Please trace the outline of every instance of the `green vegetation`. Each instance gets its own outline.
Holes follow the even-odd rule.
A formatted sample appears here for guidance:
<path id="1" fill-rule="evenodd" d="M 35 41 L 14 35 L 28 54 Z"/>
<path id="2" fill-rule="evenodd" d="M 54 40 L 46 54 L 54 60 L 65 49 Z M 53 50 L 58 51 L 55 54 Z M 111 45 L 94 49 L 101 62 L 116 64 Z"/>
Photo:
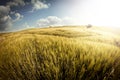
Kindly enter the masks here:
<path id="1" fill-rule="evenodd" d="M 84 27 L 76 27 L 73 26 L 69 27 L 58 27 L 52 28 L 32 29 L 17 32 L 2 34 L 0 34 L 0 80 L 119 80 L 120 78 L 120 60 L 119 62 L 120 56 L 120 37 L 116 34 L 111 33 L 108 29 L 105 31 L 96 27 L 88 28 Z"/>

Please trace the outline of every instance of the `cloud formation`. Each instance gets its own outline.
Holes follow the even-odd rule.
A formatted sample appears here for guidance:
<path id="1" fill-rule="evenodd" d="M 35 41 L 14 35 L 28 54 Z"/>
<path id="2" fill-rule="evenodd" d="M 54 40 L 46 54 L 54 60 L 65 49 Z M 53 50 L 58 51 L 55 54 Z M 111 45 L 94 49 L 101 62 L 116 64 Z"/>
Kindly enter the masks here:
<path id="1" fill-rule="evenodd" d="M 31 0 L 27 2 L 27 0 L 25 3 L 25 0 L 10 0 L 8 3 L 7 1 L 5 5 L 0 5 L 0 31 L 3 31 L 9 29 L 12 25 L 14 23 L 23 19 L 24 16 L 17 12 L 13 10 L 14 7 L 18 7 L 27 5 L 27 3 L 31 4 L 32 6 L 32 11 L 30 12 L 36 11 L 34 10 L 39 10 L 47 8 L 49 8 L 49 5 L 44 2 L 43 2 L 40 0 Z M 11 17 L 11 15 L 16 17 L 14 18 L 16 19 L 12 19 L 15 17 Z"/>
<path id="2" fill-rule="evenodd" d="M 12 26 L 12 20 L 10 16 L 9 15 L 7 16 L 8 15 L 1 17 L 0 20 L 0 31 L 2 31 L 6 30 Z"/>
<path id="3" fill-rule="evenodd" d="M 13 13 L 11 10 L 11 8 L 15 6 L 16 7 L 20 6 L 24 6 L 25 4 L 24 0 L 12 0 L 14 1 L 7 2 L 6 5 L 0 5 L 0 31 L 4 31 L 8 29 L 12 26 L 13 22 L 15 22 L 20 20 L 24 17 L 18 13 L 13 12 L 15 13 Z M 17 18 L 14 20 L 12 19 L 10 15 L 11 13 L 15 15 L 14 16 Z"/>
<path id="4" fill-rule="evenodd" d="M 4 16 L 9 14 L 10 8 L 5 6 L 0 6 L 0 18 Z"/>
<path id="5" fill-rule="evenodd" d="M 49 5 L 42 2 L 38 0 L 31 0 L 31 4 L 33 5 L 32 12 L 36 10 L 45 9 L 45 8 L 49 8 Z"/>
<path id="6" fill-rule="evenodd" d="M 8 1 L 7 6 L 11 7 L 16 6 L 24 6 L 25 4 L 24 0 L 14 0 L 9 2 Z"/>
<path id="7" fill-rule="evenodd" d="M 54 16 L 48 16 L 48 17 L 43 19 L 39 19 L 37 22 L 37 27 L 42 27 L 53 26 L 57 26 L 70 25 L 76 25 L 80 23 L 76 20 L 72 18 L 68 17 L 61 18 Z"/>
<path id="8" fill-rule="evenodd" d="M 0 6 L 0 31 L 5 30 L 11 26 L 12 25 L 11 22 L 12 24 L 11 20 L 12 20 L 10 16 L 9 15 L 10 8 L 5 6 Z"/>
<path id="9" fill-rule="evenodd" d="M 14 22 L 22 20 L 23 17 L 24 16 L 19 13 L 15 13 L 15 15 L 16 19 L 12 21 Z"/>
<path id="10" fill-rule="evenodd" d="M 25 28 L 31 28 L 31 27 L 26 21 L 22 26 Z"/>

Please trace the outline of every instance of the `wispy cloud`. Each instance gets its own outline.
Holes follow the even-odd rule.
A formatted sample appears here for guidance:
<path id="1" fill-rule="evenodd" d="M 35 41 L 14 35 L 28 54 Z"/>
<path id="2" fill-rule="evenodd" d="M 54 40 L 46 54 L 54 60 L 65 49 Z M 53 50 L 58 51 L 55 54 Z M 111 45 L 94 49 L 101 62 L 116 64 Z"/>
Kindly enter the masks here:
<path id="1" fill-rule="evenodd" d="M 50 4 L 45 4 L 45 3 L 38 0 L 31 0 L 31 4 L 33 5 L 32 9 L 33 10 L 29 12 L 34 12 L 36 10 L 44 9 L 49 8 Z"/>
<path id="2" fill-rule="evenodd" d="M 25 28 L 32 28 L 26 21 L 22 26 Z"/>
<path id="3" fill-rule="evenodd" d="M 15 17 L 17 18 L 12 21 L 14 22 L 22 20 L 22 19 L 24 16 L 19 13 L 15 13 Z"/>

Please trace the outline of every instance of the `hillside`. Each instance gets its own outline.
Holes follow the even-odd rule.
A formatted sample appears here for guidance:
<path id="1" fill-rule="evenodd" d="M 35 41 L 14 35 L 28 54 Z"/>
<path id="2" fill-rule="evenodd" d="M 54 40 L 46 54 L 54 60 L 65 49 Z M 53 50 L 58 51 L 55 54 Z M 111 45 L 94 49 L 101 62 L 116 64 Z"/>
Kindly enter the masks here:
<path id="1" fill-rule="evenodd" d="M 65 27 L 38 28 L 25 30 L 16 32 L 6 33 L 1 33 L 0 36 L 0 80 L 116 80 L 120 79 L 120 60 L 119 62 L 120 56 L 120 39 L 119 34 L 107 28 L 105 29 L 100 27 L 96 27 L 86 28 L 86 26 L 63 26 Z"/>

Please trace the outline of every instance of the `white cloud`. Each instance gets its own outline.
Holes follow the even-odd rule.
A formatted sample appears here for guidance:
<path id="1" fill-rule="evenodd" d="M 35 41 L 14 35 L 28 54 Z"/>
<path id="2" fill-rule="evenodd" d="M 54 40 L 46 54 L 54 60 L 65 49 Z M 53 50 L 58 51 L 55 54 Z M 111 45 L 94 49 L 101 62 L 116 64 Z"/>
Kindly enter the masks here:
<path id="1" fill-rule="evenodd" d="M 32 11 L 30 12 L 34 12 L 33 11 L 42 9 L 49 8 L 49 5 L 42 2 L 38 0 L 31 0 L 31 4 L 33 5 Z"/>
<path id="2" fill-rule="evenodd" d="M 19 7 L 17 6 L 24 6 L 25 4 L 24 0 L 13 0 L 11 1 L 6 3 L 6 5 L 0 5 L 0 31 L 3 31 L 8 29 L 12 26 L 13 22 L 15 22 L 20 20 L 24 17 L 18 13 L 12 12 L 11 7 L 15 6 Z M 13 15 L 15 15 L 16 19 L 14 21 L 11 17 L 10 14 Z"/>
<path id="3" fill-rule="evenodd" d="M 9 2 L 8 1 L 7 6 L 11 7 L 14 6 L 24 6 L 25 4 L 24 0 L 14 0 Z"/>
<path id="4" fill-rule="evenodd" d="M 13 22 L 20 21 L 23 17 L 24 16 L 19 13 L 15 13 L 15 15 L 16 19 L 14 20 L 13 21 Z"/>
<path id="5" fill-rule="evenodd" d="M 42 27 L 53 26 L 57 26 L 70 25 L 79 25 L 79 22 L 78 21 L 74 19 L 69 17 L 59 18 L 55 16 L 48 16 L 47 18 L 41 19 L 37 21 L 37 27 Z"/>
<path id="6" fill-rule="evenodd" d="M 10 16 L 8 15 L 9 16 L 4 16 L 1 18 L 0 19 L 0 31 L 2 31 L 6 30 L 12 26 L 12 20 Z"/>
<path id="7" fill-rule="evenodd" d="M 12 20 L 10 16 L 9 17 L 10 8 L 6 6 L 0 6 L 0 31 L 6 30 L 7 29 L 11 27 L 12 25 Z"/>
<path id="8" fill-rule="evenodd" d="M 9 14 L 10 8 L 6 6 L 0 6 L 0 17 L 2 17 Z"/>
<path id="9" fill-rule="evenodd" d="M 26 22 L 23 24 L 24 29 L 25 28 L 31 28 L 29 24 Z"/>
<path id="10" fill-rule="evenodd" d="M 12 28 L 13 22 L 15 22 L 21 20 L 23 18 L 23 14 L 22 16 L 21 14 L 17 13 L 11 11 L 9 6 L 0 6 L 0 31 L 3 31 L 9 29 L 11 26 Z M 10 14 L 15 15 L 16 19 L 13 20 L 10 15 Z"/>

